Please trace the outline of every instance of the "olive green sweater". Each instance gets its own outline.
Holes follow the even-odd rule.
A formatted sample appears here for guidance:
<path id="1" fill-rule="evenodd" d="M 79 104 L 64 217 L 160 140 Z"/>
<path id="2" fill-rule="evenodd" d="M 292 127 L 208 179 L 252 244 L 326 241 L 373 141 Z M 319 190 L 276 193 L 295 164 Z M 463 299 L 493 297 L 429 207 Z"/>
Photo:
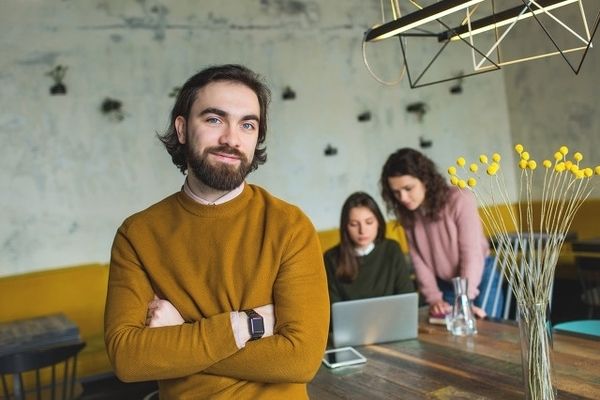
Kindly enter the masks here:
<path id="1" fill-rule="evenodd" d="M 351 283 L 340 282 L 335 276 L 339 256 L 340 246 L 338 245 L 325 252 L 324 259 L 328 277 L 329 294 L 331 302 L 352 300 L 413 292 L 415 291 L 414 284 L 411 278 L 411 271 L 397 242 L 389 239 L 382 239 L 368 255 L 358 257 L 359 269 L 357 278 Z"/>
<path id="2" fill-rule="evenodd" d="M 119 378 L 125 381 L 158 380 L 161 399 L 282 399 L 307 399 L 306 385 L 316 373 L 326 345 L 329 317 L 329 304 L 322 256 L 316 232 L 307 217 L 296 207 L 279 200 L 257 186 L 247 184 L 240 196 L 223 204 L 210 206 L 196 203 L 181 191 L 127 219 L 118 230 L 113 244 L 105 318 L 105 339 L 109 356 Z M 230 312 L 252 308 L 273 303 L 276 321 L 274 336 L 248 342 L 242 350 L 237 349 L 230 322 Z M 178 326 L 151 328 L 145 326 L 147 307 L 154 294 L 172 303 L 187 322 Z"/>

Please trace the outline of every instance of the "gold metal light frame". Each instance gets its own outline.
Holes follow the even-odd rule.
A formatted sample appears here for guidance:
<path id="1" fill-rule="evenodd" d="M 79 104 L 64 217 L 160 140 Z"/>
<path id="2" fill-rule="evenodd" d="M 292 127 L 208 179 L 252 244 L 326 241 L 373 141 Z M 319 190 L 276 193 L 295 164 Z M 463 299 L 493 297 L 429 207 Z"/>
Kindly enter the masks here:
<path id="1" fill-rule="evenodd" d="M 367 30 L 363 39 L 363 56 L 368 69 L 372 73 L 364 55 L 365 42 L 372 42 L 396 36 L 399 38 L 406 72 L 411 88 L 420 87 L 462 78 L 499 69 L 504 66 L 556 55 L 561 55 L 576 75 L 578 74 L 589 49 L 593 47 L 592 41 L 600 22 L 600 9 L 593 24 L 588 25 L 582 0 L 521 0 L 523 5 L 500 11 L 496 9 L 495 0 L 440 0 L 428 6 L 422 7 L 414 0 L 406 0 L 418 9 L 401 17 L 398 0 L 390 0 L 393 17 L 392 21 L 386 22 L 383 13 L 383 0 L 381 0 L 383 23 Z M 499 47 L 516 24 L 533 19 L 538 23 L 544 33 L 552 43 L 556 50 L 509 60 L 502 59 Z M 450 43 L 462 43 L 470 47 L 473 71 L 426 83 L 421 83 L 422 78 Z M 443 45 L 422 70 L 413 81 L 407 60 L 407 50 L 405 40 L 410 37 L 432 38 Z M 562 50 L 537 15 L 545 15 L 557 23 L 579 41 L 582 45 Z M 554 15 L 553 11 L 569 5 L 578 6 L 586 33 L 578 33 Z M 487 51 L 482 51 L 476 47 L 474 38 L 487 31 L 493 31 L 495 41 Z M 466 15 L 459 27 L 450 27 L 441 18 L 464 11 Z M 491 2 L 492 14 L 472 21 L 473 14 L 486 1 Z M 583 50 L 583 54 L 577 66 L 573 66 L 565 54 Z M 423 29 L 423 25 L 436 21 L 444 29 L 440 32 L 433 32 Z M 498 4 L 506 4 L 505 0 L 497 0 Z M 495 52 L 494 60 L 489 57 Z M 600 1 L 590 0 L 592 3 Z M 501 33 L 500 28 L 505 28 Z"/>
<path id="2" fill-rule="evenodd" d="M 490 16 L 474 21 L 470 21 L 471 15 L 467 14 L 465 22 L 461 27 L 442 32 L 438 40 L 449 40 L 468 39 L 470 43 L 474 44 L 474 36 L 494 29 L 496 40 L 485 54 L 484 58 L 476 62 L 476 54 L 472 50 L 473 66 L 474 70 L 485 70 L 490 68 L 494 69 L 498 66 L 504 66 L 553 56 L 561 55 L 574 73 L 578 74 L 589 49 L 593 47 L 592 40 L 598 27 L 600 16 L 600 10 L 591 30 L 588 24 L 582 0 L 522 0 L 523 5 L 499 12 L 495 12 Z M 516 24 L 532 17 L 537 22 L 556 50 L 514 59 L 503 59 L 499 51 L 499 47 Z M 565 49 L 561 49 L 550 33 L 538 18 L 540 14 L 546 15 L 552 19 L 580 41 L 582 45 Z M 569 5 L 578 5 L 585 33 L 580 34 L 550 12 Z M 577 67 L 573 66 L 565 55 L 577 51 L 584 51 Z M 484 65 L 494 51 L 496 54 L 496 61 L 491 65 Z M 500 32 L 499 27 L 507 27 L 504 31 Z"/>

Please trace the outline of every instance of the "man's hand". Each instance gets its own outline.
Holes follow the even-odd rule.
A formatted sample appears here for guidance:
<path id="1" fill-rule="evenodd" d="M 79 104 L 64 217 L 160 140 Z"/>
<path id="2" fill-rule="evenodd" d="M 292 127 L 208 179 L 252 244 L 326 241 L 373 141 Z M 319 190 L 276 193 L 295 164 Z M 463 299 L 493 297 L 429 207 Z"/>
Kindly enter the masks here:
<path id="1" fill-rule="evenodd" d="M 161 299 L 160 300 L 155 294 L 153 300 L 148 304 L 148 308 L 146 321 L 146 325 L 151 328 L 158 327 L 181 325 L 185 322 L 178 311 L 169 301 Z"/>

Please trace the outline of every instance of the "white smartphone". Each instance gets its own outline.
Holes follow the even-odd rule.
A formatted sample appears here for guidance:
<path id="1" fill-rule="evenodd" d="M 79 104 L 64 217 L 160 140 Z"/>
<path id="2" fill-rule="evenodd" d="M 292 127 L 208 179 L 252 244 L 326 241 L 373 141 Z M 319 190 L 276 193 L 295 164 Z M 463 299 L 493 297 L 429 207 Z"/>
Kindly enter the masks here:
<path id="1" fill-rule="evenodd" d="M 368 360 L 363 356 L 352 347 L 341 347 L 343 348 L 333 349 L 327 350 L 322 361 L 326 366 L 330 368 L 334 368 L 364 363 Z"/>

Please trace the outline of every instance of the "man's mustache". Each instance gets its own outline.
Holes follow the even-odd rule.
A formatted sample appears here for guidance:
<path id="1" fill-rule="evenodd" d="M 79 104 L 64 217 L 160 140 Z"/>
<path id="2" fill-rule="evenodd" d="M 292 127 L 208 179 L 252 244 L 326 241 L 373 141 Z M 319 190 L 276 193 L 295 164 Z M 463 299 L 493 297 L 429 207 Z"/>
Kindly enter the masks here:
<path id="1" fill-rule="evenodd" d="M 221 146 L 216 146 L 210 147 L 205 150 L 206 153 L 217 153 L 230 154 L 236 156 L 242 160 L 246 160 L 246 158 L 244 154 L 238 150 L 230 146 L 224 145 L 219 145 Z"/>

